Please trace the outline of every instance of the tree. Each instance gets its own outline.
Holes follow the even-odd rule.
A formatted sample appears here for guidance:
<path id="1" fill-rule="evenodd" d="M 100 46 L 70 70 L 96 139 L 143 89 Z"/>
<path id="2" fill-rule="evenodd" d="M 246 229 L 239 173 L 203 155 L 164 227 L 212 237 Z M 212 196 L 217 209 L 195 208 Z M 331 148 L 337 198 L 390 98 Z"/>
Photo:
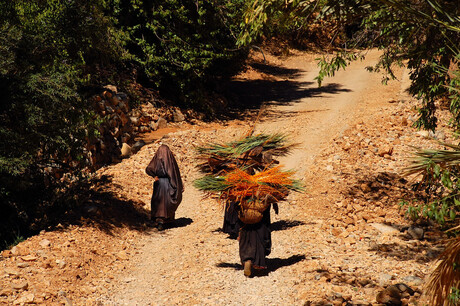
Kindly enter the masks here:
<path id="1" fill-rule="evenodd" d="M 134 79 L 146 86 L 161 90 L 162 95 L 179 99 L 182 103 L 204 108 L 205 96 L 219 80 L 232 74 L 246 54 L 246 48 L 235 48 L 236 35 L 239 31 L 242 1 L 201 1 L 179 0 L 157 1 L 129 0 L 53 0 L 47 1 L 37 0 L 25 1 L 0 1 L 0 89 L 2 93 L 0 111 L 0 241 L 9 240 L 6 236 L 10 228 L 17 226 L 22 233 L 30 230 L 33 222 L 44 218 L 47 208 L 59 209 L 54 205 L 70 184 L 63 176 L 76 178 L 87 165 L 86 145 L 89 138 L 98 136 L 97 126 L 101 120 L 93 111 L 89 98 L 97 90 L 113 80 L 121 88 Z M 122 78 L 129 73 L 129 82 Z"/>
<path id="2" fill-rule="evenodd" d="M 236 35 L 239 31 L 241 11 L 244 1 L 202 1 L 178 0 L 156 1 L 130 0 L 112 0 L 110 5 L 113 9 L 111 13 L 117 20 L 117 27 L 126 34 L 126 48 L 133 55 L 136 62 L 142 67 L 144 74 L 144 82 L 158 89 L 165 95 L 170 95 L 184 104 L 200 107 L 204 100 L 205 93 L 211 89 L 215 82 L 232 74 L 240 67 L 238 61 L 245 58 L 246 53 L 244 49 L 235 49 Z"/>
<path id="3" fill-rule="evenodd" d="M 410 72 L 411 85 L 408 91 L 421 101 L 419 109 L 420 115 L 416 127 L 435 130 L 437 124 L 436 109 L 436 101 L 442 98 L 447 100 L 453 117 L 452 123 L 457 130 L 460 126 L 459 75 L 452 72 L 457 66 L 460 55 L 458 44 L 460 40 L 460 5 L 458 1 L 414 0 L 409 1 L 395 0 L 384 0 L 372 1 L 368 0 L 312 1 L 267 1 L 252 0 L 245 13 L 246 26 L 239 38 L 239 43 L 244 46 L 264 34 L 271 34 L 276 28 L 272 26 L 282 21 L 287 22 L 280 28 L 306 32 L 305 28 L 326 27 L 333 33 L 330 45 L 335 52 L 332 57 L 324 56 L 319 63 L 321 69 L 317 79 L 320 85 L 324 77 L 331 76 L 339 69 L 346 67 L 350 61 L 360 58 L 360 50 L 368 48 L 378 48 L 384 51 L 377 65 L 369 70 L 385 72 L 384 81 L 395 77 L 392 70 L 395 65 L 406 65 Z M 280 11 L 274 8 L 282 8 L 283 16 L 296 16 L 289 19 L 279 17 Z"/>
<path id="4" fill-rule="evenodd" d="M 103 13 L 103 0 L 90 2 L 77 0 L 63 1 L 56 0 L 48 1 L 0 1 L 0 89 L 2 93 L 0 108 L 0 205 L 1 216 L 0 241 L 4 241 L 8 228 L 13 225 L 25 231 L 35 218 L 40 218 L 39 208 L 42 203 L 51 201 L 62 173 L 79 171 L 85 164 L 84 144 L 88 136 L 95 131 L 94 117 L 85 97 L 85 87 L 91 83 L 92 64 L 104 65 L 120 57 L 117 43 L 110 34 L 110 23 Z"/>

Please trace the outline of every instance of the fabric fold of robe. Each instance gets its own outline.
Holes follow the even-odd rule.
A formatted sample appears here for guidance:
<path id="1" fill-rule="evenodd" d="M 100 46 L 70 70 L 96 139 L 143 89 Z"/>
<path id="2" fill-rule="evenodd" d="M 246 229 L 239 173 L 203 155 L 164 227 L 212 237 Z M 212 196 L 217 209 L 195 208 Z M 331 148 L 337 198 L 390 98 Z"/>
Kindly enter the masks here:
<path id="1" fill-rule="evenodd" d="M 152 219 L 161 218 L 171 221 L 175 219 L 175 212 L 182 200 L 183 184 L 177 162 L 173 154 L 167 145 L 161 145 L 150 162 L 146 169 L 146 173 L 150 176 L 159 178 L 153 183 L 153 191 L 151 201 L 151 215 Z"/>
<path id="2" fill-rule="evenodd" d="M 241 262 L 244 266 L 244 262 L 251 260 L 254 268 L 262 269 L 267 267 L 266 261 L 266 257 L 270 254 L 272 245 L 270 223 L 271 225 L 270 216 L 270 208 L 268 208 L 264 211 L 262 220 L 255 224 L 245 224 L 240 221 L 239 251 Z"/>
<path id="3" fill-rule="evenodd" d="M 222 229 L 224 233 L 228 234 L 230 239 L 236 239 L 238 236 L 240 228 L 240 224 L 238 216 L 238 207 L 236 202 L 232 201 L 227 201 L 225 205 L 224 220 Z"/>

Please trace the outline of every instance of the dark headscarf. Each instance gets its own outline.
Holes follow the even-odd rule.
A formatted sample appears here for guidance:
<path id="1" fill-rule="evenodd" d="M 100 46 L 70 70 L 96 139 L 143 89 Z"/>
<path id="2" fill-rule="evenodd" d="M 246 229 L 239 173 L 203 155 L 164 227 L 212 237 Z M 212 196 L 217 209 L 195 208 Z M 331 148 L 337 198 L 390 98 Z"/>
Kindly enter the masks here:
<path id="1" fill-rule="evenodd" d="M 152 177 L 167 178 L 169 179 L 169 183 L 172 190 L 171 195 L 171 199 L 174 203 L 172 204 L 177 207 L 180 203 L 182 199 L 183 183 L 181 177 L 179 168 L 175 158 L 172 152 L 167 145 L 162 145 L 160 146 L 149 164 L 146 169 L 146 173 Z"/>

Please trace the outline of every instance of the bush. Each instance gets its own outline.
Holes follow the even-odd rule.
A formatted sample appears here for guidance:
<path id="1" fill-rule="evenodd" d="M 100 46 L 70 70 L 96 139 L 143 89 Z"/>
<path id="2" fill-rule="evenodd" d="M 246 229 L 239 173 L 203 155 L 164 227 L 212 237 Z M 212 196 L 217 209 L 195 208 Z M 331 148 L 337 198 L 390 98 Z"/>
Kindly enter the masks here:
<path id="1" fill-rule="evenodd" d="M 2 93 L 2 102 L 0 106 L 0 204 L 0 214 L 1 218 L 0 241 L 2 241 L 9 227 L 17 228 L 24 235 L 33 221 L 33 217 L 40 218 L 35 212 L 42 201 L 50 201 L 59 185 L 62 174 L 76 172 L 85 166 L 84 144 L 88 135 L 94 132 L 93 115 L 85 97 L 84 87 L 90 84 L 91 78 L 86 67 L 96 62 L 103 65 L 121 57 L 115 43 L 111 45 L 110 22 L 102 13 L 102 1 L 61 1 L 57 0 L 45 1 L 36 0 L 28 1 L 11 0 L 0 2 L 0 89 Z"/>
<path id="2" fill-rule="evenodd" d="M 0 88 L 2 95 L 0 109 L 0 241 L 13 239 L 41 227 L 32 225 L 42 224 L 50 210 L 60 211 L 74 201 L 73 196 L 65 192 L 69 187 L 68 173 L 77 179 L 87 164 L 85 146 L 89 138 L 97 135 L 97 125 L 100 120 L 93 112 L 88 98 L 94 90 L 110 82 L 127 87 L 132 80 L 141 81 L 147 86 L 157 89 L 190 105 L 203 108 L 205 94 L 221 79 L 230 76 L 239 66 L 239 60 L 244 58 L 245 49 L 235 49 L 235 42 L 240 22 L 239 17 L 243 1 L 185 1 L 99 0 L 92 1 L 76 0 L 34 0 L 28 1 L 11 0 L 0 2 Z M 138 71 L 141 79 L 135 80 L 136 75 L 131 71 Z M 69 195 L 69 201 L 63 197 Z"/>
<path id="3" fill-rule="evenodd" d="M 198 107 L 203 103 L 205 92 L 212 90 L 213 86 L 223 78 L 230 76 L 240 67 L 239 62 L 246 54 L 244 49 L 235 49 L 236 36 L 239 30 L 241 11 L 244 1 L 205 1 L 177 0 L 155 1 L 141 1 L 133 0 L 129 1 L 115 0 L 112 13 L 117 20 L 117 27 L 127 34 L 126 47 L 135 58 L 136 62 L 143 67 L 144 75 L 144 82 L 161 90 L 164 95 L 169 95 L 185 104 Z"/>

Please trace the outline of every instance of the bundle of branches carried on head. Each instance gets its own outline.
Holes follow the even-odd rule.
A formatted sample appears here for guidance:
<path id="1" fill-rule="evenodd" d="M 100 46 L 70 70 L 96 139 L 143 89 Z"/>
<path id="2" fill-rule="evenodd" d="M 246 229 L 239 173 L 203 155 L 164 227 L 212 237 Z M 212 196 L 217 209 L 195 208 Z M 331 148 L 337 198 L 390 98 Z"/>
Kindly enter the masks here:
<path id="1" fill-rule="evenodd" d="M 250 135 L 238 140 L 223 144 L 217 143 L 213 143 L 197 148 L 199 162 L 198 166 L 202 172 L 216 174 L 238 168 L 244 168 L 248 171 L 259 170 L 266 168 L 279 163 L 272 157 L 286 155 L 296 145 L 289 143 L 284 135 L 280 134 L 259 134 L 257 135 Z"/>
<path id="2" fill-rule="evenodd" d="M 263 213 L 271 204 L 285 199 L 290 191 L 301 191 L 302 187 L 299 181 L 293 178 L 294 171 L 283 171 L 276 161 L 273 156 L 286 155 L 294 145 L 287 142 L 285 136 L 280 134 L 270 135 L 260 134 L 253 136 L 248 136 L 240 140 L 224 144 L 213 144 L 198 148 L 200 164 L 200 169 L 208 174 L 194 182 L 195 187 L 212 194 L 218 194 L 220 199 L 237 202 L 240 208 L 239 218 L 245 223 L 250 224 L 257 223 L 262 219 Z"/>

